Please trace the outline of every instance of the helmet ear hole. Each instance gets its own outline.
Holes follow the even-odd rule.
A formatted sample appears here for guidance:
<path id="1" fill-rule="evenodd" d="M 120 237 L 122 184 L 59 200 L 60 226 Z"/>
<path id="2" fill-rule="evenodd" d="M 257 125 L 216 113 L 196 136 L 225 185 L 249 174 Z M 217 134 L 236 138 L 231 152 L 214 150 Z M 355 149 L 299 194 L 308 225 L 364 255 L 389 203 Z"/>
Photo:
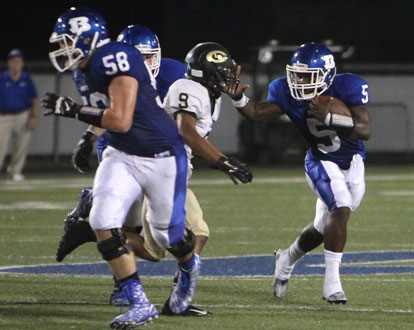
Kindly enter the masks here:
<path id="1" fill-rule="evenodd" d="M 88 37 L 84 39 L 83 40 L 83 44 L 86 44 L 84 45 L 90 44 L 92 39 L 90 38 L 92 37 Z"/>

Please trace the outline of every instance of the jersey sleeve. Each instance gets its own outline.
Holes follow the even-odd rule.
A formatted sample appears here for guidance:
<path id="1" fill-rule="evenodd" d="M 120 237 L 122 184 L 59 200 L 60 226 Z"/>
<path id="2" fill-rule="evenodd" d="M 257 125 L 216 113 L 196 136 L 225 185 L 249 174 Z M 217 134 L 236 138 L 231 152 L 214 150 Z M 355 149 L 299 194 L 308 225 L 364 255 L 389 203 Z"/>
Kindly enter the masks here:
<path id="1" fill-rule="evenodd" d="M 185 79 L 180 79 L 173 84 L 170 88 L 167 95 L 164 100 L 164 107 L 167 112 L 170 116 L 175 117 L 178 113 L 182 112 L 186 112 L 192 115 L 196 118 L 200 118 L 202 111 L 202 98 L 198 90 L 189 84 L 189 81 Z"/>
<path id="2" fill-rule="evenodd" d="M 269 88 L 267 100 L 269 102 L 277 105 L 283 109 L 283 87 L 281 78 L 273 81 L 269 84 Z"/>
<path id="3" fill-rule="evenodd" d="M 180 79 L 184 79 L 185 77 L 186 68 L 185 64 L 176 60 L 171 59 L 167 59 L 170 61 L 171 75 L 172 80 L 176 81 L 176 80 Z"/>
<path id="4" fill-rule="evenodd" d="M 349 106 L 355 106 L 364 105 L 369 103 L 369 87 L 366 81 L 362 78 L 354 74 L 350 74 L 346 76 L 344 89 L 346 90 L 345 103 Z"/>

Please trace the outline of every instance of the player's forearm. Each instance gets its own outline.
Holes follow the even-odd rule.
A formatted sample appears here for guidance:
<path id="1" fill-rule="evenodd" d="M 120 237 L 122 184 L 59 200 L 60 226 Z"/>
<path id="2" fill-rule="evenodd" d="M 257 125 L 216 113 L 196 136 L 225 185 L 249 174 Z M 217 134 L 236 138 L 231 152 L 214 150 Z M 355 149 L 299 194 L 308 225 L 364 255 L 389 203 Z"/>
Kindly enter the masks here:
<path id="1" fill-rule="evenodd" d="M 351 137 L 367 141 L 370 138 L 371 134 L 371 128 L 369 124 L 370 123 L 363 123 L 356 121 L 354 121 L 355 125 L 353 130 L 351 134 L 350 135 Z"/>
<path id="2" fill-rule="evenodd" d="M 274 104 L 269 102 L 261 102 L 257 103 L 251 100 L 250 99 L 245 106 L 241 107 L 236 107 L 239 113 L 244 117 L 249 120 L 264 120 L 268 119 L 277 118 L 284 114 L 281 108 Z"/>
<path id="3" fill-rule="evenodd" d="M 236 107 L 237 111 L 244 117 L 249 120 L 258 120 L 258 118 L 256 110 L 256 103 L 253 101 L 249 100 L 249 102 L 243 107 Z"/>
<path id="4" fill-rule="evenodd" d="M 203 139 L 196 133 L 188 133 L 182 135 L 185 143 L 192 149 L 195 154 L 199 155 L 204 158 L 210 162 L 214 164 L 220 159 L 218 158 L 226 156 L 221 152 L 212 144 L 208 141 Z"/>
<path id="5" fill-rule="evenodd" d="M 369 140 L 369 139 L 371 135 L 371 128 L 369 114 L 367 107 L 363 106 L 358 106 L 360 107 L 351 107 L 350 109 L 351 111 L 354 124 L 354 127 L 350 135 L 351 137 L 363 140 Z"/>

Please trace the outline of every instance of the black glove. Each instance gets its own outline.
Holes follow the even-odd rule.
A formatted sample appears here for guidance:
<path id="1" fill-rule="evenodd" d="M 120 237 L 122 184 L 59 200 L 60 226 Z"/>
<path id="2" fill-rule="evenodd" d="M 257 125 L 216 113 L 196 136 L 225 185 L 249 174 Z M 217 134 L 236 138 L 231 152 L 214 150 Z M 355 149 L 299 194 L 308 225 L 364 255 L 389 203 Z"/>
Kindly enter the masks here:
<path id="1" fill-rule="evenodd" d="M 247 183 L 252 181 L 253 176 L 252 171 L 247 165 L 232 157 L 228 158 L 222 156 L 218 161 L 212 168 L 216 168 L 216 169 L 220 170 L 229 175 L 234 184 L 238 184 L 237 179 L 243 183 Z"/>
<path id="2" fill-rule="evenodd" d="M 77 171 L 81 174 L 86 174 L 91 171 L 91 167 L 89 163 L 89 159 L 94 147 L 94 143 L 96 140 L 96 135 L 88 129 L 86 132 L 84 132 L 73 152 L 72 159 L 72 164 Z"/>
<path id="3" fill-rule="evenodd" d="M 46 92 L 45 97 L 41 101 L 43 106 L 51 111 L 44 113 L 45 116 L 54 115 L 74 118 L 79 111 L 80 111 L 82 106 L 77 104 L 74 100 L 68 97 L 62 96 L 58 96 L 57 94 Z"/>

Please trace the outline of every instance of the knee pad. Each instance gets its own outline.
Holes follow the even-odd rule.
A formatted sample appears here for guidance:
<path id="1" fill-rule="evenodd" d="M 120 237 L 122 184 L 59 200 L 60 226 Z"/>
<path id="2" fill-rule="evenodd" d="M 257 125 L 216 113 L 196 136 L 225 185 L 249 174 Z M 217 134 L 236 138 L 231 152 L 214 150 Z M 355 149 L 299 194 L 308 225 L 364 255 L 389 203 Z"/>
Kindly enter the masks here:
<path id="1" fill-rule="evenodd" d="M 104 260 L 109 261 L 113 259 L 117 258 L 124 254 L 129 254 L 131 251 L 131 245 L 127 242 L 127 238 L 120 228 L 110 229 L 113 236 L 105 240 L 97 242 L 97 246 L 98 250 L 101 254 Z"/>
<path id="2" fill-rule="evenodd" d="M 176 257 L 182 257 L 188 254 L 193 251 L 195 244 L 195 237 L 194 233 L 190 230 L 186 229 L 187 234 L 185 235 L 183 239 L 169 248 L 167 249 L 170 253 Z"/>

